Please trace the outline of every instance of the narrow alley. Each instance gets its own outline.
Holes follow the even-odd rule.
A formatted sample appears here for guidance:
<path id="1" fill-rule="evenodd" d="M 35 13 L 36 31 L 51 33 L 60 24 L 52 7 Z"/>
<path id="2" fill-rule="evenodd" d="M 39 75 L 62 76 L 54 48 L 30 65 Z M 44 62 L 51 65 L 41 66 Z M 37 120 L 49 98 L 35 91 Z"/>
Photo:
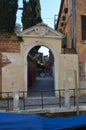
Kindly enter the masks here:
<path id="1" fill-rule="evenodd" d="M 52 77 L 50 76 L 46 76 L 44 77 L 36 77 L 36 81 L 34 82 L 33 86 L 29 87 L 28 92 L 28 96 L 31 97 L 37 97 L 42 96 L 40 95 L 42 91 L 43 92 L 43 96 L 50 97 L 54 96 L 54 81 Z"/>

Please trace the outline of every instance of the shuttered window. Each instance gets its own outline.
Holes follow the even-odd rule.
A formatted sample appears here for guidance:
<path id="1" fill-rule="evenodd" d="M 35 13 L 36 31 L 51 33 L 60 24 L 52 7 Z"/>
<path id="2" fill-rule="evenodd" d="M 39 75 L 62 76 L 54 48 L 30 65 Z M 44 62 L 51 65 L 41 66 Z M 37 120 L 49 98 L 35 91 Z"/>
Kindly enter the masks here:
<path id="1" fill-rule="evenodd" d="M 82 15 L 82 40 L 86 40 L 86 15 Z"/>

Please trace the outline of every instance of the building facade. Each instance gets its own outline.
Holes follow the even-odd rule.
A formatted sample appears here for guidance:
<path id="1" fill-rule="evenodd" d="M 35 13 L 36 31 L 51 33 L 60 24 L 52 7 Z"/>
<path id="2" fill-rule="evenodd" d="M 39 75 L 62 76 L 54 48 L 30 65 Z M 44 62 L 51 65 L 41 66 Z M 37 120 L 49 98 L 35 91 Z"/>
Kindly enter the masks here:
<path id="1" fill-rule="evenodd" d="M 19 34 L 17 34 L 18 37 L 22 37 L 23 41 L 19 42 L 16 38 L 14 39 L 10 37 L 8 41 L 7 39 L 9 38 L 2 38 L 2 40 L 0 40 L 0 81 L 0 91 L 3 92 L 23 91 L 28 91 L 28 86 L 29 82 L 28 77 L 29 79 L 29 74 L 28 74 L 31 67 L 30 64 L 32 65 L 33 64 L 31 58 L 29 57 L 28 56 L 31 49 L 36 46 L 44 46 L 48 48 L 52 53 L 53 57 L 53 61 L 54 60 L 52 65 L 54 81 L 54 89 L 56 90 L 66 88 L 71 89 L 71 88 L 75 89 L 76 84 L 78 88 L 79 84 L 78 86 L 78 56 L 76 53 L 72 54 L 67 54 L 61 53 L 62 48 L 61 45 L 62 40 L 64 37 L 64 35 L 59 32 L 56 31 L 49 27 L 45 24 L 41 23 L 26 30 Z M 55 93 L 56 97 L 58 94 L 59 93 Z M 35 67 L 34 65 L 34 69 L 35 71 Z M 32 80 L 35 80 L 35 76 L 34 79 Z"/>
<path id="2" fill-rule="evenodd" d="M 84 0 L 61 0 L 61 4 L 59 13 L 57 23 L 55 26 L 55 29 L 61 32 L 65 35 L 65 37 L 62 43 L 62 49 L 63 47 L 62 51 L 65 53 L 72 53 L 74 52 L 78 54 L 79 64 L 79 75 L 80 83 L 80 87 L 86 87 L 85 85 L 86 83 L 86 1 Z"/>

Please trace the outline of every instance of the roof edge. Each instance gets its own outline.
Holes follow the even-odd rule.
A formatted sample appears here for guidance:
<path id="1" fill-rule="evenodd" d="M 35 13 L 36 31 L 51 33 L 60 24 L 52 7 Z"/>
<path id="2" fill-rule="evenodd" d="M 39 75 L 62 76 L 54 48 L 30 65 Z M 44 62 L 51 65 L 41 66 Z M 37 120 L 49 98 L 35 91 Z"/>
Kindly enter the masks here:
<path id="1" fill-rule="evenodd" d="M 60 18 L 63 6 L 64 2 L 64 0 L 61 0 L 61 3 L 59 13 L 57 23 L 55 27 L 55 31 L 57 29 Z"/>

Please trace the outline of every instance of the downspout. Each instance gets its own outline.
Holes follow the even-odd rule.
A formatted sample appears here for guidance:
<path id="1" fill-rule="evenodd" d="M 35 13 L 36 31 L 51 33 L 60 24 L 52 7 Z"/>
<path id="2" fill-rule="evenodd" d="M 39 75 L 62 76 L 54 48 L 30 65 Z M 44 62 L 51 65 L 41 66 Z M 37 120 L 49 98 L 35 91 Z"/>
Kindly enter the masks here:
<path id="1" fill-rule="evenodd" d="M 76 0 L 73 0 L 73 47 L 74 47 L 74 49 L 76 49 Z M 75 83 L 75 94 L 76 94 L 76 111 L 77 111 L 77 115 L 79 115 L 79 98 L 78 97 L 79 97 L 79 91 L 78 91 L 78 87 L 80 87 L 78 86 L 79 83 L 76 82 L 77 81 L 77 78 L 78 78 L 78 82 L 79 82 L 79 55 L 78 55 L 78 75 L 75 74 L 76 75 L 76 79 L 75 79 L 76 81 L 75 81 L 76 83 Z M 78 77 L 77 77 L 78 76 Z"/>

